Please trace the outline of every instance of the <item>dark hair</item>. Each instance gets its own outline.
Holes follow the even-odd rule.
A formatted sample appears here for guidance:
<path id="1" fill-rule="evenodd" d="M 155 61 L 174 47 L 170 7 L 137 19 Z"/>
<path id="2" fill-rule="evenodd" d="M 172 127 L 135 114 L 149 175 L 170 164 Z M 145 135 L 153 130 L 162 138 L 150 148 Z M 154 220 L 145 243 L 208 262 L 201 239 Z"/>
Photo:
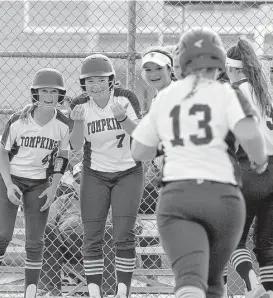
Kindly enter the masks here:
<path id="1" fill-rule="evenodd" d="M 154 52 L 160 53 L 170 58 L 171 63 L 171 67 L 167 65 L 168 69 L 169 67 L 171 71 L 171 80 L 175 81 L 177 80 L 174 74 L 173 69 L 173 56 L 171 51 L 169 50 L 170 46 L 162 47 L 164 46 L 152 46 L 148 48 L 142 53 L 142 57 L 143 57 L 149 53 Z"/>
<path id="2" fill-rule="evenodd" d="M 222 83 L 228 82 L 229 83 L 230 81 L 228 76 L 226 72 L 224 71 L 223 71 L 219 73 L 217 77 L 217 81 L 221 82 Z"/>
<path id="3" fill-rule="evenodd" d="M 254 50 L 249 41 L 245 38 L 239 38 L 237 44 L 231 47 L 227 52 L 227 57 L 236 60 L 242 61 L 243 66 L 242 70 L 247 79 L 250 84 L 258 102 L 257 102 L 263 115 L 266 113 L 266 109 L 270 106 L 271 99 L 268 90 L 268 86 L 267 81 L 260 62 Z"/>

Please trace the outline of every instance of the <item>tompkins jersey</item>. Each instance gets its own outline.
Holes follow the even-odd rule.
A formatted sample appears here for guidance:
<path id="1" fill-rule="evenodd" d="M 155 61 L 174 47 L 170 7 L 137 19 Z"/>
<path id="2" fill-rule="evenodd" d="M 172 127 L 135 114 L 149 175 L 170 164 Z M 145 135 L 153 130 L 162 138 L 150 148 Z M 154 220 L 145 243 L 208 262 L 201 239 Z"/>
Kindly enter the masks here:
<path id="1" fill-rule="evenodd" d="M 140 106 L 137 97 L 131 91 L 119 88 L 115 88 L 111 93 L 110 98 L 105 108 L 100 108 L 87 94 L 83 94 L 73 100 L 71 108 L 73 109 L 76 105 L 81 104 L 84 106 L 85 114 L 85 123 L 84 134 L 85 138 L 83 162 L 84 165 L 94 170 L 105 172 L 116 172 L 126 170 L 135 166 L 136 164 L 132 157 L 130 148 L 131 142 L 131 138 L 114 116 L 111 107 L 114 103 L 119 103 L 124 106 L 124 105 L 128 104 L 127 111 L 128 118 L 134 121 L 140 118 Z"/>
<path id="2" fill-rule="evenodd" d="M 266 115 L 263 116 L 258 105 L 258 102 L 251 86 L 247 81 L 248 80 L 244 79 L 232 85 L 234 85 L 238 87 L 243 93 L 246 97 L 250 99 L 252 106 L 259 118 L 259 126 L 262 133 L 265 139 L 265 143 L 268 156 L 273 156 L 273 106 L 269 107 L 266 112 Z"/>
<path id="3" fill-rule="evenodd" d="M 29 115 L 27 121 L 19 118 L 21 114 L 17 113 L 12 115 L 6 126 L 2 137 L 1 142 L 5 149 L 9 151 L 10 163 L 10 173 L 15 176 L 33 179 L 45 179 L 52 173 L 52 169 L 54 165 L 54 158 L 59 148 L 63 150 L 69 149 L 69 143 L 70 133 L 74 123 L 70 120 L 58 110 L 56 108 L 54 116 L 46 125 L 42 126 L 38 125 L 33 118 L 32 115 Z"/>
<path id="4" fill-rule="evenodd" d="M 226 83 L 222 84 L 216 81 L 201 79 L 196 87 L 197 89 L 193 96 L 187 99 L 183 99 L 184 96 L 190 93 L 194 84 L 195 76 L 189 76 L 182 80 L 175 82 L 172 86 L 167 88 L 160 93 L 157 99 L 153 104 L 150 111 L 140 123 L 131 136 L 141 143 L 147 146 L 157 146 L 159 142 L 162 142 L 164 149 L 164 156 L 163 181 L 169 181 L 191 179 L 204 179 L 226 183 L 237 184 L 235 177 L 234 170 L 227 151 L 228 147 L 225 139 L 229 130 L 233 131 L 238 121 L 248 116 L 253 116 L 254 113 L 248 100 L 239 92 L 237 96 L 235 91 Z"/>

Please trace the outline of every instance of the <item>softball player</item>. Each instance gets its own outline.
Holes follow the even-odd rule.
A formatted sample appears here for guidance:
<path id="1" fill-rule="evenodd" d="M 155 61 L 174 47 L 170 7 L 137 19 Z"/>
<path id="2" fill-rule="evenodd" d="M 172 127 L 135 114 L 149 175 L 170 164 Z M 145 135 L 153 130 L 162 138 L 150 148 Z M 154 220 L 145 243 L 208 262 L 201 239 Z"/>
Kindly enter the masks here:
<path id="1" fill-rule="evenodd" d="M 0 181 L 0 262 L 3 261 L 7 246 L 12 238 L 17 212 L 19 205 L 23 205 L 25 219 L 26 239 L 25 284 L 25 298 L 36 298 L 36 290 L 42 263 L 42 254 L 44 242 L 43 237 L 48 215 L 49 208 L 54 199 L 57 187 L 68 163 L 67 152 L 72 121 L 67 118 L 54 107 L 62 101 L 66 92 L 62 75 L 57 70 L 47 68 L 36 72 L 31 88 L 32 104 L 21 112 L 12 115 L 6 126 L 1 140 L 0 153 L 1 172 Z M 49 183 L 49 178 L 53 174 L 52 183 Z"/>
<path id="2" fill-rule="evenodd" d="M 113 229 L 113 235 L 116 251 L 116 256 L 115 260 L 117 284 L 116 297 L 123 298 L 128 297 L 133 272 L 136 260 L 134 227 L 144 186 L 143 170 L 142 163 L 133 161 L 130 148 L 131 134 L 140 116 L 140 107 L 137 97 L 131 91 L 123 89 L 117 86 L 115 72 L 109 58 L 103 55 L 91 55 L 84 59 L 81 70 L 80 83 L 84 93 L 73 100 L 71 117 L 75 122 L 75 132 L 71 136 L 71 143 L 73 148 L 78 150 L 84 140 L 84 151 L 81 187 L 81 212 L 84 230 L 83 258 L 86 278 L 90 296 L 96 298 L 101 297 L 101 288 L 104 263 L 102 246 L 106 220 L 110 205 L 112 206 Z"/>
<path id="3" fill-rule="evenodd" d="M 171 84 L 171 82 L 176 80 L 173 71 L 173 61 L 172 54 L 168 51 L 163 48 L 165 47 L 150 47 L 143 53 L 141 66 L 142 72 L 142 76 L 146 83 L 152 87 L 156 89 L 157 93 L 165 88 Z"/>
<path id="4" fill-rule="evenodd" d="M 266 147 L 269 157 L 269 165 L 267 171 L 262 175 L 257 175 L 251 168 L 251 162 L 240 147 L 237 153 L 241 168 L 243 184 L 242 190 L 246 203 L 246 221 L 241 239 L 237 248 L 231 258 L 231 263 L 242 278 L 246 285 L 248 293 L 246 293 L 247 297 L 259 297 L 265 294 L 265 290 L 273 290 L 273 132 L 273 113 L 271 100 L 268 91 L 267 81 L 263 73 L 262 68 L 253 48 L 247 40 L 241 38 L 235 46 L 233 46 L 228 50 L 226 64 L 227 73 L 233 85 L 241 90 L 249 99 L 259 119 L 260 128 L 265 138 Z M 254 250 L 260 267 L 260 281 L 263 286 L 260 285 L 253 269 L 251 254 L 246 247 L 249 231 L 256 215 L 257 221 L 257 237 Z"/>
<path id="5" fill-rule="evenodd" d="M 257 172 L 263 172 L 268 164 L 262 137 L 256 122 L 252 117 L 254 113 L 248 101 L 241 93 L 237 93 L 227 84 L 222 84 L 216 81 L 216 71 L 225 69 L 225 55 L 222 42 L 218 34 L 207 28 L 199 28 L 187 31 L 181 38 L 174 55 L 178 56 L 183 79 L 176 82 L 171 86 L 160 92 L 150 111 L 140 123 L 133 133 L 132 154 L 135 160 L 153 159 L 159 142 L 164 145 L 163 187 L 158 204 L 157 219 L 161 242 L 171 262 L 176 281 L 175 292 L 176 297 L 187 298 L 221 297 L 223 293 L 223 270 L 240 238 L 245 218 L 245 208 L 244 201 L 237 183 L 227 150 L 225 138 L 230 129 L 252 157 Z"/>

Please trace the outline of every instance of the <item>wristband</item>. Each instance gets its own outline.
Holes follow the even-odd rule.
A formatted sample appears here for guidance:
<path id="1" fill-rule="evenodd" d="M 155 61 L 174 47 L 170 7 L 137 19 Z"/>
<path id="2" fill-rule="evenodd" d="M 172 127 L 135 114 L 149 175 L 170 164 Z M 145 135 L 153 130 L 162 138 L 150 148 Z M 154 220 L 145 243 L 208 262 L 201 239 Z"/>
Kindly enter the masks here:
<path id="1" fill-rule="evenodd" d="M 64 174 L 65 171 L 68 164 L 68 160 L 67 158 L 58 156 L 58 158 L 57 156 L 54 162 L 54 165 L 53 174 L 59 173 L 60 174 Z"/>
<path id="2" fill-rule="evenodd" d="M 117 121 L 120 123 L 126 121 L 127 117 L 128 118 L 127 114 L 124 119 L 120 121 Z"/>

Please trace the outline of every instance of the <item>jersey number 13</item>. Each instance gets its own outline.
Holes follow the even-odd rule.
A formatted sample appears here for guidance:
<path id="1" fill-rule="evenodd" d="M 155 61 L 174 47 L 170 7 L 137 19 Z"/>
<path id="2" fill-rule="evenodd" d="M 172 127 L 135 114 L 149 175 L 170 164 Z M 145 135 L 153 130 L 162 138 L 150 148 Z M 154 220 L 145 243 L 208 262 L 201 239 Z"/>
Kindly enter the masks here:
<path id="1" fill-rule="evenodd" d="M 205 136 L 201 137 L 196 134 L 194 135 L 190 135 L 190 139 L 193 144 L 198 145 L 204 145 L 210 143 L 212 140 L 212 130 L 209 124 L 211 120 L 211 111 L 209 105 L 195 104 L 189 109 L 189 115 L 195 115 L 198 113 L 202 113 L 203 115 L 203 119 L 198 121 L 198 125 L 199 129 L 204 131 L 204 135 Z M 172 117 L 172 122 L 174 137 L 175 138 L 171 140 L 172 145 L 175 146 L 184 146 L 184 141 L 182 137 L 181 139 L 180 132 L 180 123 L 179 118 L 181 105 L 177 105 L 171 110 L 170 115 L 171 119 Z"/>

